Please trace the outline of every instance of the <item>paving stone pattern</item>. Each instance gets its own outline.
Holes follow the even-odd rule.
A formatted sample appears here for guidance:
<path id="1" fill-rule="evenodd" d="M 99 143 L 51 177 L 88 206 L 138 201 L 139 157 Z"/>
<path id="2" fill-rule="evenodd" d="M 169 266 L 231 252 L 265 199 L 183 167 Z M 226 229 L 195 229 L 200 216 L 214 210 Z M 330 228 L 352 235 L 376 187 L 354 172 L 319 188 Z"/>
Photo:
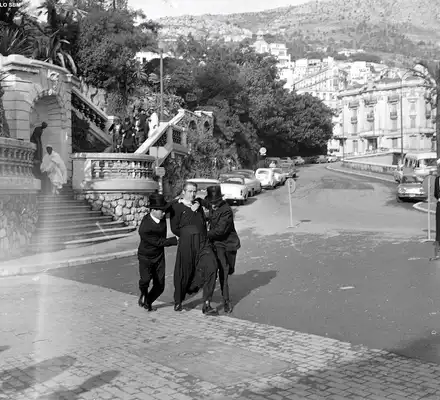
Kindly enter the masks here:
<path id="1" fill-rule="evenodd" d="M 148 313 L 138 307 L 136 297 L 104 288 L 45 275 L 0 279 L 0 399 L 17 400 L 99 400 L 112 399 L 135 400 L 184 400 L 197 399 L 216 400 L 245 399 L 251 400 L 316 399 L 440 399 L 440 366 L 330 339 L 222 316 L 205 318 L 199 309 L 176 314 L 170 305 L 161 304 L 157 312 Z"/>

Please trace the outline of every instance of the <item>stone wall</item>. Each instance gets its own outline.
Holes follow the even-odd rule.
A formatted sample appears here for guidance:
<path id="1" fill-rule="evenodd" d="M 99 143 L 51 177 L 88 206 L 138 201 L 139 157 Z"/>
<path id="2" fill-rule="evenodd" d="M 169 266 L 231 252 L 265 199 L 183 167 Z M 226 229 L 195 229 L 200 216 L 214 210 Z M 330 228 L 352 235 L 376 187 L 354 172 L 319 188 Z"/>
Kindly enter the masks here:
<path id="1" fill-rule="evenodd" d="M 27 246 L 31 241 L 32 235 L 35 230 L 38 219 L 37 200 L 36 194 L 12 194 L 10 195 L 0 195 L 0 259 L 5 260 L 25 254 L 27 250 Z"/>
<path id="2" fill-rule="evenodd" d="M 363 162 L 351 160 L 342 160 L 342 166 L 346 168 L 363 171 L 370 172 L 379 173 L 392 176 L 394 171 L 396 171 L 397 167 L 396 165 L 378 164 L 371 162 Z"/>
<path id="3" fill-rule="evenodd" d="M 79 200 L 86 200 L 92 207 L 93 211 L 100 211 L 105 215 L 111 215 L 115 221 L 120 221 L 125 223 L 128 225 L 139 226 L 144 216 L 149 212 L 148 205 L 148 195 L 142 193 L 102 192 L 95 191 L 91 192 L 84 192 L 75 195 L 75 198 Z"/>

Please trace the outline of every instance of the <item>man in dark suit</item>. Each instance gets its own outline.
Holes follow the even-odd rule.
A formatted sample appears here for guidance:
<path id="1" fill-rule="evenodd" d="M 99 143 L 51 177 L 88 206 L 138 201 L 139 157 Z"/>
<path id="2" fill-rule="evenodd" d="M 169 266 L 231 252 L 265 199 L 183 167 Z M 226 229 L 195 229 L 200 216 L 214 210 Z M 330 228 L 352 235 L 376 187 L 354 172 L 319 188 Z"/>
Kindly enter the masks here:
<path id="1" fill-rule="evenodd" d="M 208 237 L 212 243 L 218 260 L 218 268 L 220 285 L 224 301 L 224 310 L 227 314 L 232 312 L 232 306 L 230 300 L 229 292 L 228 277 L 234 273 L 237 253 L 238 250 L 241 246 L 239 238 L 235 228 L 233 212 L 231 208 L 223 198 L 220 186 L 211 186 L 207 188 L 207 196 L 205 201 L 209 206 L 209 219 L 210 228 L 208 232 Z"/>
<path id="2" fill-rule="evenodd" d="M 150 213 L 144 217 L 139 228 L 139 233 L 141 240 L 138 250 L 139 270 L 140 274 L 139 287 L 141 293 L 138 302 L 139 306 L 143 307 L 149 311 L 154 311 L 152 304 L 163 292 L 165 287 L 165 255 L 164 248 L 178 244 L 177 237 L 167 238 L 167 224 L 164 218 L 168 205 L 163 195 L 159 194 L 151 194 L 149 200 Z M 152 280 L 154 284 L 149 292 L 149 286 Z"/>

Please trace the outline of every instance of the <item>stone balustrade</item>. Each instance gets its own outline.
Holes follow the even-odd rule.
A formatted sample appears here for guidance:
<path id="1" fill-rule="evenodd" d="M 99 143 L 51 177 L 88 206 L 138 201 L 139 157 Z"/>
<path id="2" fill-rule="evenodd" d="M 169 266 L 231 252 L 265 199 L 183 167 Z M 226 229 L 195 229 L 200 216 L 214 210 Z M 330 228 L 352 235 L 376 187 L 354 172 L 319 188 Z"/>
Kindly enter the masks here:
<path id="1" fill-rule="evenodd" d="M 87 102 L 77 93 L 75 87 L 72 92 L 72 107 L 77 110 L 88 120 L 94 124 L 103 131 L 106 129 L 108 123 L 108 119 L 106 115 L 97 107 L 90 102 Z"/>
<path id="2" fill-rule="evenodd" d="M 38 219 L 37 200 L 37 193 L 40 189 L 41 185 L 39 180 L 35 179 L 32 174 L 33 158 L 36 147 L 34 144 L 20 140 L 0 137 L 0 259 L 5 260 L 22 255 L 24 254 L 31 240 L 32 234 L 35 230 Z"/>
<path id="3" fill-rule="evenodd" d="M 20 140 L 0 137 L 0 192 L 15 193 L 26 193 L 39 191 L 41 186 L 39 180 L 34 179 L 32 172 L 33 164 L 33 158 L 36 147 L 34 144 Z"/>
<path id="4" fill-rule="evenodd" d="M 112 153 L 77 153 L 72 155 L 73 163 L 73 174 L 72 185 L 75 192 L 75 198 L 79 200 L 85 200 L 91 205 L 93 210 L 100 211 L 105 215 L 111 215 L 114 220 L 123 222 L 130 225 L 138 226 L 148 211 L 149 195 L 159 190 L 159 183 L 154 178 L 155 169 L 154 168 L 155 158 L 147 155 Z"/>
<path id="5" fill-rule="evenodd" d="M 155 157 L 146 155 L 117 153 L 77 153 L 72 155 L 73 163 L 73 174 L 72 183 L 74 191 L 82 191 L 93 190 L 102 191 L 137 192 L 153 192 L 158 189 L 158 184 L 154 179 L 154 169 Z"/>

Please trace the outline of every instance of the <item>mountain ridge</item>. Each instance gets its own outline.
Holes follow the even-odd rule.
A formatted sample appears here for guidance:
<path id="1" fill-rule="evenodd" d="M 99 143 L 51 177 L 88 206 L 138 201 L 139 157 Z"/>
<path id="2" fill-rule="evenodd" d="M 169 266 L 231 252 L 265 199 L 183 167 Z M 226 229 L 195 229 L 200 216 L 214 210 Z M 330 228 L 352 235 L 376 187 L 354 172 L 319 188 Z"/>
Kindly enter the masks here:
<path id="1" fill-rule="evenodd" d="M 400 41 L 409 40 L 415 43 L 423 42 L 428 43 L 439 51 L 440 39 L 440 0 L 420 0 L 416 3 L 412 0 L 332 0 L 321 2 L 316 0 L 294 6 L 280 7 L 263 11 L 228 14 L 206 14 L 198 16 L 188 15 L 176 17 L 163 17 L 157 20 L 162 26 L 161 37 L 170 37 L 186 36 L 190 33 L 197 38 L 205 38 L 211 40 L 221 40 L 228 36 L 250 38 L 262 29 L 266 34 L 277 36 L 287 42 L 300 36 L 307 37 L 309 41 L 321 41 L 324 45 L 331 37 L 337 42 L 358 41 L 358 46 L 375 41 L 370 39 L 374 34 L 387 36 L 388 48 Z"/>

